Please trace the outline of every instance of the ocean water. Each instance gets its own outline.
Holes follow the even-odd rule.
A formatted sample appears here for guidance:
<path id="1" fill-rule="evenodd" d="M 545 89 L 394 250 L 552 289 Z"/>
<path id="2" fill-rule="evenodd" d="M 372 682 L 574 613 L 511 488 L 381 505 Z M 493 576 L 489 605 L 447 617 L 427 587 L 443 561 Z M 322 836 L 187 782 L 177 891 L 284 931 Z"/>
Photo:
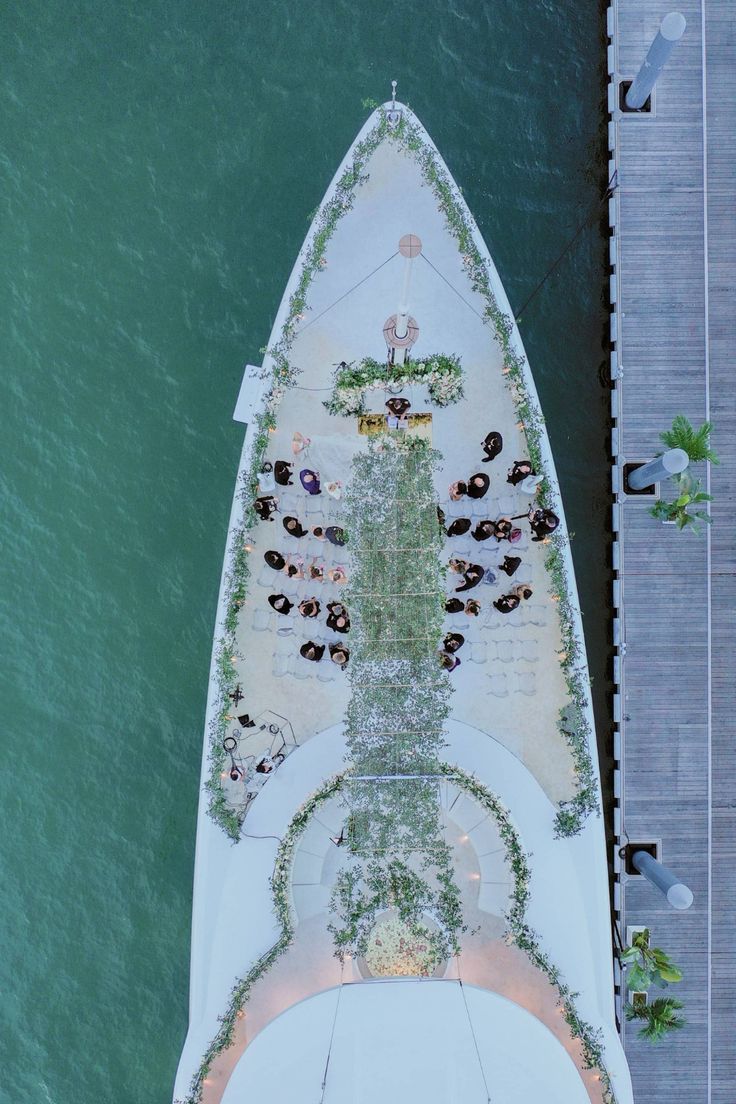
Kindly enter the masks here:
<path id="1" fill-rule="evenodd" d="M 362 98 L 386 99 L 392 78 L 428 128 L 465 194 L 518 309 L 582 223 L 589 220 L 570 252 L 523 313 L 521 327 L 548 420 L 572 531 L 598 709 L 604 717 L 607 672 L 607 392 L 601 380 L 606 323 L 600 198 L 606 182 L 603 10 L 576 0 L 519 4 L 505 0 L 253 2 L 22 0 L 4 10 L 0 86 L 1 253 L 0 692 L 3 737 L 1 946 L 2 1104 L 166 1104 L 186 1027 L 191 885 L 203 715 L 215 602 L 242 429 L 230 420 L 244 362 L 257 360 L 312 212 L 365 115 Z"/>

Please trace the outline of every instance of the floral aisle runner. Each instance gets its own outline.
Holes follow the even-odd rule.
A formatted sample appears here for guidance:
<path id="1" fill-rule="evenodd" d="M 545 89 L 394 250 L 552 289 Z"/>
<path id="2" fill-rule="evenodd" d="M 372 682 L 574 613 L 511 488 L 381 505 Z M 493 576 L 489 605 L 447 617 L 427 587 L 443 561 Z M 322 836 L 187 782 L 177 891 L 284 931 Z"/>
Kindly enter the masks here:
<path id="1" fill-rule="evenodd" d="M 348 598 L 353 629 L 350 667 L 351 697 L 346 716 L 346 737 L 352 770 L 344 795 L 348 819 L 349 859 L 336 880 L 332 903 L 336 919 L 330 924 L 339 958 L 348 950 L 363 956 L 378 912 L 392 907 L 413 935 L 427 941 L 432 967 L 458 950 L 457 934 L 462 928 L 459 892 L 453 877 L 452 852 L 443 837 L 439 804 L 440 751 L 444 745 L 442 729 L 449 710 L 450 683 L 437 658 L 442 631 L 444 592 L 440 555 L 442 544 L 432 478 L 437 455 L 423 439 L 396 432 L 370 440 L 367 451 L 356 455 L 346 501 L 346 518 L 353 569 Z M 438 930 L 429 934 L 421 921 L 426 912 L 438 921 Z"/>

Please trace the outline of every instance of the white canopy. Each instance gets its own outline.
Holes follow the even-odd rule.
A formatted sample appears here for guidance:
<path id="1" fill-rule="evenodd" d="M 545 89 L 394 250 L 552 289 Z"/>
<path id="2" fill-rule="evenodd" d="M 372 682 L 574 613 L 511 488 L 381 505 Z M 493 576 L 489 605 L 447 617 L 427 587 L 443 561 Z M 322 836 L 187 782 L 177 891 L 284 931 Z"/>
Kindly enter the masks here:
<path id="1" fill-rule="evenodd" d="M 589 1104 L 588 1093 L 569 1055 L 549 1030 L 529 1012 L 500 995 L 450 981 L 409 979 L 351 984 L 319 994 L 290 1008 L 257 1036 L 243 1054 L 228 1083 L 221 1104 L 245 1104 L 253 1100 L 268 1100 L 273 1104 L 443 1104 L 527 1103 L 544 1100 L 545 1104 Z M 327 1069 L 324 1098 L 321 1087 Z"/>

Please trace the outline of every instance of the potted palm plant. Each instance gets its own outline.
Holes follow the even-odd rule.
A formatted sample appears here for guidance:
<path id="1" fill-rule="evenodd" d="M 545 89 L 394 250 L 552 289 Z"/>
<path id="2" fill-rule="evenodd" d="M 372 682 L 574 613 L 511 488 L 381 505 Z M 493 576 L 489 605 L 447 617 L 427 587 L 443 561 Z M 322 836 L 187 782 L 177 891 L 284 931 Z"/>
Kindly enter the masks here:
<path id="1" fill-rule="evenodd" d="M 712 429 L 712 423 L 706 421 L 697 431 L 684 415 L 677 415 L 674 419 L 671 429 L 660 433 L 660 440 L 669 448 L 681 448 L 687 453 L 690 463 L 694 463 L 706 460 L 714 464 L 718 464 L 719 460 L 715 452 L 710 448 L 709 439 Z"/>
<path id="2" fill-rule="evenodd" d="M 661 997 L 648 1004 L 629 1004 L 626 1008 L 626 1019 L 643 1021 L 644 1025 L 638 1034 L 640 1038 L 656 1043 L 662 1040 L 670 1031 L 682 1028 L 685 1024 L 685 1019 L 676 1013 L 683 1007 L 683 1003 L 671 997 Z"/>

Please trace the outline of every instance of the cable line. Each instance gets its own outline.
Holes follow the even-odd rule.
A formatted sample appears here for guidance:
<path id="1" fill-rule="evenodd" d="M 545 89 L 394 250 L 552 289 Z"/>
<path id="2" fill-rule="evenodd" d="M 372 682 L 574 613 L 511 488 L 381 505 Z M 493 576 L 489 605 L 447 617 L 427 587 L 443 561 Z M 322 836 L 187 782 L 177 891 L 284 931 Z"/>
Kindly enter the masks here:
<path id="1" fill-rule="evenodd" d="M 618 186 L 617 181 L 617 170 L 613 171 L 601 200 L 596 203 L 557 258 L 525 301 L 515 316 L 515 322 L 520 323 L 524 311 L 559 265 L 594 215 L 596 215 L 600 206 L 608 200 Z"/>

